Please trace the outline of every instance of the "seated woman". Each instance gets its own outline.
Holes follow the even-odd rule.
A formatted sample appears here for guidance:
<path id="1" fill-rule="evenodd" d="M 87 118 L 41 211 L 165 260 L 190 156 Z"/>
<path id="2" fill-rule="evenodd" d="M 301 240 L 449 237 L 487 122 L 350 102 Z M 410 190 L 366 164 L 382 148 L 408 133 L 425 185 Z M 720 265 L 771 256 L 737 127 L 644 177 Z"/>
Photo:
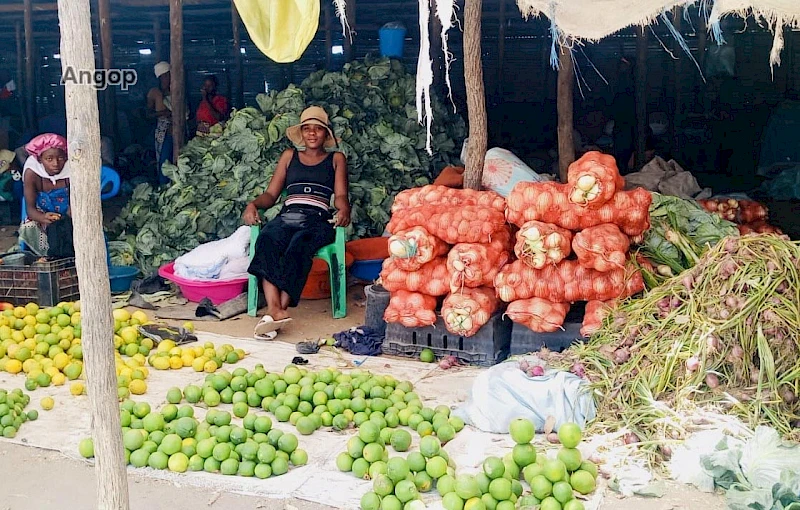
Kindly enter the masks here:
<path id="1" fill-rule="evenodd" d="M 41 257 L 74 257 L 69 189 L 70 181 L 70 170 L 67 164 L 67 141 L 62 136 L 47 132 L 32 139 L 25 147 L 30 155 L 23 166 L 23 173 L 22 177 L 27 218 L 23 220 L 19 230 L 19 237 L 27 246 L 27 250 Z"/>
<path id="2" fill-rule="evenodd" d="M 298 147 L 305 150 L 288 149 L 282 154 L 266 191 L 246 206 L 243 216 L 244 222 L 249 225 L 260 223 L 259 209 L 267 209 L 273 206 L 285 189 L 286 200 L 278 216 L 264 225 L 256 243 L 255 253 L 248 272 L 260 279 L 267 303 L 267 313 L 256 326 L 255 337 L 261 339 L 273 339 L 280 328 L 290 321 L 288 307 L 296 307 L 311 269 L 313 254 L 335 240 L 334 226 L 347 226 L 350 222 L 350 205 L 348 197 L 348 176 L 345 156 L 340 152 L 327 152 L 338 145 L 323 108 L 312 106 L 303 111 L 300 124 L 287 128 L 286 136 Z M 336 213 L 334 217 L 330 208 L 330 201 L 333 194 Z"/>

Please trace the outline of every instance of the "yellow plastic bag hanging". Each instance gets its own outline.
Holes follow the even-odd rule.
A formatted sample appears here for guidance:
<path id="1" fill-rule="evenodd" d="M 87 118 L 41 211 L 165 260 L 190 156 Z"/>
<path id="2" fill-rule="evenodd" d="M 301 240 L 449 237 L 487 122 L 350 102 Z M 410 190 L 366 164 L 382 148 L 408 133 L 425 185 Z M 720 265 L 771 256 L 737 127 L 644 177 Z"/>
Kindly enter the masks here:
<path id="1" fill-rule="evenodd" d="M 320 0 L 234 0 L 235 5 L 252 41 L 264 54 L 277 63 L 290 63 L 299 59 L 315 36 L 318 29 L 320 10 Z"/>

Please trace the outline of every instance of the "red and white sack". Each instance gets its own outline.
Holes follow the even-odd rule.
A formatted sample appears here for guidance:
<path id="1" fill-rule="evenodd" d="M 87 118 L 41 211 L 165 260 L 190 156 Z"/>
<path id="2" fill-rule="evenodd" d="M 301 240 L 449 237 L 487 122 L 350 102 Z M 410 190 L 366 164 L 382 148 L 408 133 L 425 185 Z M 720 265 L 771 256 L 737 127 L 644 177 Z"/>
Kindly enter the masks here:
<path id="1" fill-rule="evenodd" d="M 435 297 L 419 293 L 411 292 L 403 290 L 399 290 L 390 294 L 390 301 L 384 313 L 384 320 L 388 323 L 396 323 L 408 328 L 430 326 L 436 323 L 437 318 L 435 313 L 437 302 Z"/>
<path id="2" fill-rule="evenodd" d="M 569 201 L 574 204 L 592 209 L 596 209 L 610 201 L 615 193 L 625 189 L 625 180 L 619 173 L 614 157 L 597 151 L 591 151 L 584 154 L 581 158 L 569 165 L 568 170 Z"/>
<path id="3" fill-rule="evenodd" d="M 478 288 L 465 288 L 449 295 L 445 298 L 442 306 L 441 313 L 447 330 L 454 334 L 464 337 L 470 337 L 476 334 L 491 318 L 498 308 L 499 302 L 493 289 L 485 287 Z"/>
<path id="4" fill-rule="evenodd" d="M 449 282 L 449 276 L 446 257 L 439 257 L 423 265 L 418 270 L 408 271 L 399 268 L 396 261 L 390 258 L 385 260 L 380 275 L 382 286 L 391 293 L 401 290 L 417 292 L 431 296 L 443 296 L 449 293 L 450 289 Z"/>
<path id="5" fill-rule="evenodd" d="M 447 268 L 449 276 L 450 293 L 466 287 L 492 287 L 499 270 L 509 261 L 509 253 L 489 244 L 461 243 L 453 246 L 447 257 Z"/>
<path id="6" fill-rule="evenodd" d="M 404 190 L 396 195 L 391 210 L 393 215 L 401 211 L 422 206 L 438 206 L 442 205 L 450 207 L 471 206 L 480 206 L 484 208 L 492 209 L 502 213 L 505 211 L 505 199 L 494 191 L 480 191 L 469 189 L 459 189 L 438 185 L 425 185 L 425 186 Z"/>
<path id="7" fill-rule="evenodd" d="M 445 256 L 451 247 L 440 239 L 430 234 L 424 227 L 418 226 L 406 231 L 400 232 L 390 237 L 388 243 L 390 254 L 397 266 L 401 269 L 408 271 L 418 270 L 423 265 L 438 257 Z"/>
<path id="8" fill-rule="evenodd" d="M 616 300 L 605 301 L 591 300 L 586 304 L 584 317 L 580 334 L 585 337 L 589 337 L 601 328 L 604 318 L 611 313 L 617 304 Z"/>
<path id="9" fill-rule="evenodd" d="M 536 221 L 530 221 L 522 225 L 516 235 L 517 240 L 514 249 L 517 258 L 535 269 L 541 269 L 547 265 L 557 264 L 570 255 L 570 246 L 572 239 L 572 233 L 553 224 Z"/>
<path id="10" fill-rule="evenodd" d="M 630 246 L 630 239 L 619 230 L 618 226 L 611 224 L 604 224 L 588 228 L 577 233 L 572 242 L 572 249 L 576 253 L 579 263 L 584 267 L 603 272 L 624 268 L 627 261 L 627 253 Z"/>
<path id="11" fill-rule="evenodd" d="M 535 332 L 546 333 L 556 331 L 560 329 L 569 310 L 570 306 L 568 303 L 554 303 L 545 299 L 539 298 L 532 298 L 514 301 L 509 304 L 505 314 L 513 321 L 523 325 Z"/>

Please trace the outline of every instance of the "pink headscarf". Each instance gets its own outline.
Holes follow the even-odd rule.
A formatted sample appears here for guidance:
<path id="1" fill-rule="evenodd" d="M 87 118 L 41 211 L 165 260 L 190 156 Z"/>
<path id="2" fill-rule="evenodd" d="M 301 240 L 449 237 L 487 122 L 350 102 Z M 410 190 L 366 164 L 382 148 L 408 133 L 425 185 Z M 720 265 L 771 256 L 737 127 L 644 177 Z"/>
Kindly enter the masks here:
<path id="1" fill-rule="evenodd" d="M 31 155 L 39 159 L 42 153 L 49 149 L 55 148 L 63 150 L 66 155 L 67 151 L 67 140 L 62 136 L 52 133 L 47 133 L 34 137 L 25 147 L 26 151 Z"/>

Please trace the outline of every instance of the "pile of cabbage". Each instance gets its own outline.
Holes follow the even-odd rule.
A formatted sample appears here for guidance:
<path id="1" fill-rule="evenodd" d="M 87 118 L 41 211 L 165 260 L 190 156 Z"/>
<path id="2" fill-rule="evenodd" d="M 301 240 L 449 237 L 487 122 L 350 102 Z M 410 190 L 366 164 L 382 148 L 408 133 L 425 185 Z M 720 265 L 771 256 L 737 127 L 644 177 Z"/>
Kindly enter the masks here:
<path id="1" fill-rule="evenodd" d="M 241 223 L 241 215 L 247 203 L 264 191 L 281 154 L 291 144 L 284 136 L 285 128 L 299 122 L 300 112 L 311 104 L 326 108 L 348 162 L 353 225 L 348 229 L 351 239 L 378 236 L 383 233 L 394 197 L 399 191 L 429 183 L 434 172 L 456 162 L 466 131 L 464 120 L 442 101 L 434 101 L 433 156 L 425 152 L 425 129 L 418 123 L 415 105 L 415 79 L 398 60 L 368 58 L 346 64 L 341 72 L 317 71 L 297 86 L 291 85 L 283 91 L 257 95 L 257 106 L 235 111 L 229 121 L 211 137 L 191 139 L 182 151 L 176 165 L 165 164 L 163 171 L 173 182 L 157 189 L 146 183 L 136 187 L 129 202 L 112 225 L 110 249 L 113 264 L 135 265 L 147 273 L 187 252 L 202 243 L 229 236 Z M 277 206 L 266 213 L 268 218 L 277 214 Z"/>

